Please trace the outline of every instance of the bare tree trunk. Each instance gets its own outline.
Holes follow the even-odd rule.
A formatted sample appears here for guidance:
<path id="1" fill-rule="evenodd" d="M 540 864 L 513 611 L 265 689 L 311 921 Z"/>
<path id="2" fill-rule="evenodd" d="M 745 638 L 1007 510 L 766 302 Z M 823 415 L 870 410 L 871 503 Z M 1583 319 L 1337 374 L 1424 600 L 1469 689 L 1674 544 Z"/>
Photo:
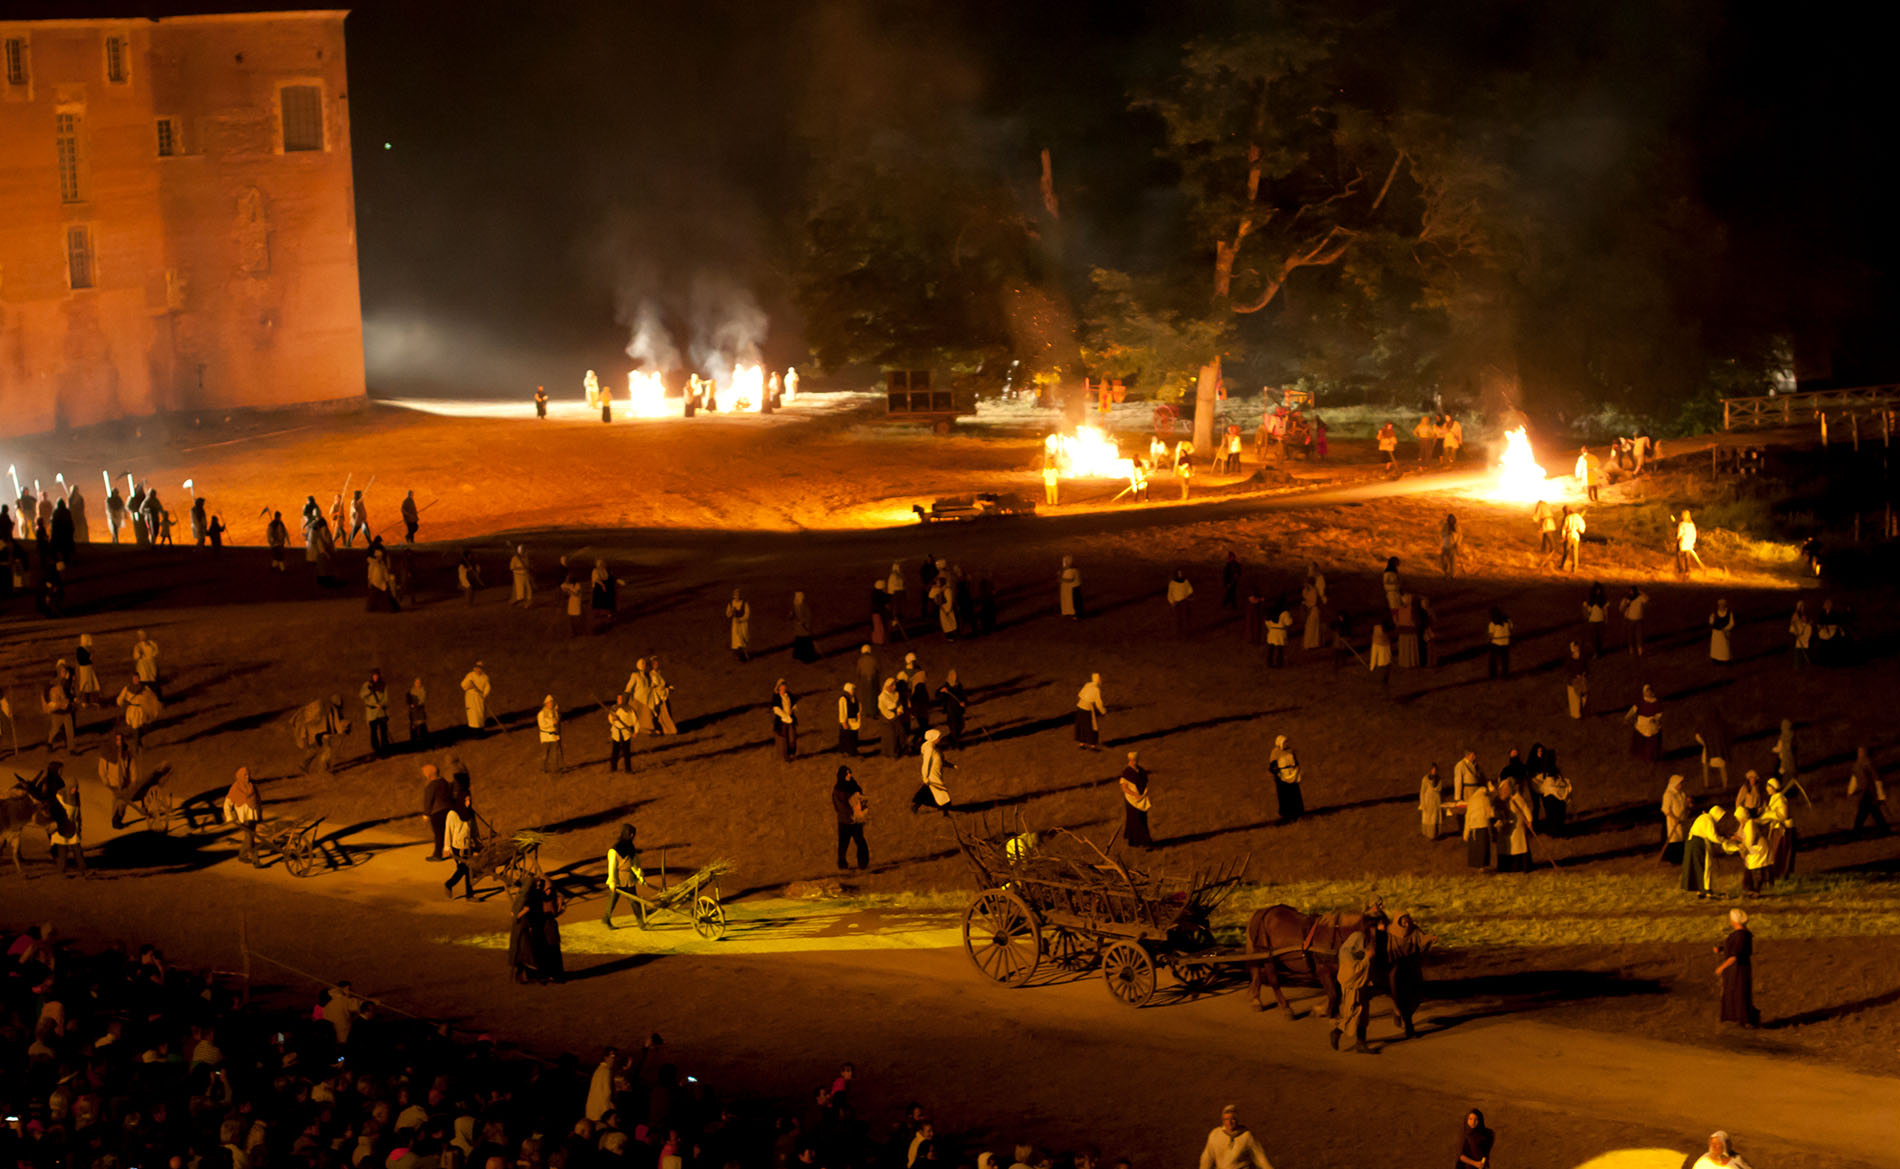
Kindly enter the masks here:
<path id="1" fill-rule="evenodd" d="M 1221 357 L 1217 356 L 1201 367 L 1196 384 L 1193 417 L 1192 440 L 1197 453 L 1207 454 L 1213 450 L 1215 418 L 1219 407 L 1218 393 L 1222 367 Z"/>

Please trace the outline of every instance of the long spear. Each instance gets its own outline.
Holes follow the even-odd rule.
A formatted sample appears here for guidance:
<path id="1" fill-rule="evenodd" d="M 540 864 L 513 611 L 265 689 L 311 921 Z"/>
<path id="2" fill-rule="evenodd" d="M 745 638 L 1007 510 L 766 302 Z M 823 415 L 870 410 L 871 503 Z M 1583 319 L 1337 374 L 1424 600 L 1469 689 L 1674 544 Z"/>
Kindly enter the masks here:
<path id="1" fill-rule="evenodd" d="M 110 496 L 112 492 L 111 478 L 109 474 L 106 470 L 102 469 L 102 477 L 106 491 L 106 495 Z"/>
<path id="2" fill-rule="evenodd" d="M 182 486 L 191 492 L 191 496 L 195 501 L 196 497 L 195 492 L 194 479 L 189 478 L 183 482 Z"/>

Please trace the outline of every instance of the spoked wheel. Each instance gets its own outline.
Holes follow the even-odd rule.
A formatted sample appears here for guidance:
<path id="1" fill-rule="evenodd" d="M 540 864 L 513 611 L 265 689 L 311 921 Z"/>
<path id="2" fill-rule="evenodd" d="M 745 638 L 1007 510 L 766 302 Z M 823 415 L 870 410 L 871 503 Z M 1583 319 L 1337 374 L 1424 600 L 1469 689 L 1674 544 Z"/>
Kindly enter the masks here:
<path id="1" fill-rule="evenodd" d="M 1198 995 L 1210 989 L 1216 980 L 1216 970 L 1213 966 L 1176 959 L 1169 962 L 1170 969 L 1180 987 L 1191 995 Z"/>
<path id="2" fill-rule="evenodd" d="M 1071 973 L 1081 973 L 1092 969 L 1100 961 L 1101 949 L 1097 939 L 1066 929 L 1057 928 L 1049 931 L 1043 941 L 1046 960 L 1059 969 Z"/>
<path id="3" fill-rule="evenodd" d="M 1145 948 L 1132 942 L 1118 941 L 1108 947 L 1103 956 L 1102 969 L 1110 993 L 1118 1000 L 1132 1007 L 1144 1007 L 1152 998 L 1156 988 L 1156 973 L 1155 964 Z"/>
<path id="4" fill-rule="evenodd" d="M 1022 986 L 1029 980 L 1041 960 L 1043 951 L 1038 922 L 1029 907 L 1015 895 L 1002 890 L 992 890 L 979 895 L 966 910 L 962 927 L 966 952 L 977 967 L 986 977 L 1008 986 Z"/>
<path id="5" fill-rule="evenodd" d="M 726 934 L 727 923 L 722 904 L 715 898 L 709 895 L 699 895 L 693 903 L 692 917 L 694 928 L 699 935 L 707 940 L 719 940 Z"/>
<path id="6" fill-rule="evenodd" d="M 308 876 L 311 869 L 311 861 L 308 854 L 300 851 L 292 851 L 283 853 L 283 859 L 286 870 L 295 877 L 302 878 Z"/>
<path id="7" fill-rule="evenodd" d="M 143 806 L 148 828 L 163 833 L 168 833 L 175 814 L 174 802 L 169 792 L 162 788 L 155 788 L 144 797 Z"/>

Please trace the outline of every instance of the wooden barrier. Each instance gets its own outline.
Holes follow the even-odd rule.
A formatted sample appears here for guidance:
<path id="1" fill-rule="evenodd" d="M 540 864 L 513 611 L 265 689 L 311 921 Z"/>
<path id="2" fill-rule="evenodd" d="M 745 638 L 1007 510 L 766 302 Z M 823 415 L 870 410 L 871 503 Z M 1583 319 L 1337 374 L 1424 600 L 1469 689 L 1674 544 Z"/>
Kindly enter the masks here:
<path id="1" fill-rule="evenodd" d="M 1862 414 L 1885 417 L 1900 406 L 1900 385 L 1874 386 L 1804 392 L 1766 396 L 1723 399 L 1724 430 L 1751 429 L 1809 424 L 1825 412 L 1855 416 Z M 1883 432 L 1891 423 L 1883 422 Z"/>

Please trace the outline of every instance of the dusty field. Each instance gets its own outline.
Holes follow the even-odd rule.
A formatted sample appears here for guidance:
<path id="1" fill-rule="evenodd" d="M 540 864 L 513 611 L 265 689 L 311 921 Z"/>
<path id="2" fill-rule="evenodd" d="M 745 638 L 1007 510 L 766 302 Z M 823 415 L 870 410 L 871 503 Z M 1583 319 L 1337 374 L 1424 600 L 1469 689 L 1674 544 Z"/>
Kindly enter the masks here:
<path id="1" fill-rule="evenodd" d="M 496 824 L 551 832 L 548 863 L 581 878 L 624 818 L 676 866 L 727 855 L 739 865 L 729 896 L 833 876 L 829 800 L 834 692 L 852 673 L 870 581 L 901 558 L 913 580 L 925 551 L 995 578 L 1002 607 L 997 635 L 952 644 L 933 634 L 883 651 L 886 670 L 909 647 L 937 677 L 954 667 L 974 695 L 973 736 L 949 782 L 959 804 L 1106 837 L 1119 822 L 1119 751 L 1138 747 L 1155 777 L 1156 868 L 1185 869 L 1248 852 L 1253 878 L 1321 909 L 1379 892 L 1466 937 L 1433 977 L 1516 1014 L 1608 1034 L 1716 1043 L 1706 967 L 1720 912 L 1685 903 L 1656 856 L 1656 802 L 1672 769 L 1699 783 L 1691 731 L 1718 706 L 1735 730 L 1744 766 L 1766 758 L 1780 718 L 1798 721 L 1806 789 L 1802 871 L 1857 881 L 1893 871 L 1894 839 L 1849 840 L 1843 777 L 1856 744 L 1893 756 L 1890 599 L 1855 596 L 1870 664 L 1794 672 L 1784 631 L 1797 580 L 1783 550 L 1706 532 L 1714 578 L 1678 585 L 1649 537 L 1657 504 L 1621 494 L 1594 513 L 1583 579 L 1556 579 L 1529 554 L 1525 511 L 1419 491 L 1410 477 L 1388 498 L 1363 463 L 1337 472 L 1357 494 L 1334 506 L 1256 496 L 952 529 L 826 532 L 872 510 L 1026 466 L 1034 443 L 894 435 L 862 442 L 840 418 L 642 436 L 623 454 L 562 455 L 560 426 L 435 420 L 389 428 L 350 418 L 320 437 L 291 435 L 192 454 L 221 459 L 203 480 L 246 500 L 275 487 L 291 507 L 320 472 L 406 459 L 377 484 L 497 481 L 525 476 L 523 498 L 460 490 L 424 516 L 428 536 L 533 527 L 543 593 L 533 611 L 510 610 L 493 587 L 473 610 L 452 599 L 449 551 L 417 553 L 418 608 L 388 616 L 319 592 L 300 564 L 276 578 L 253 552 L 98 550 L 77 566 L 71 619 L 47 625 L 12 609 L 0 663 L 27 741 L 44 733 L 27 690 L 89 630 L 110 692 L 124 679 L 135 629 L 148 628 L 163 647 L 171 701 L 150 753 L 181 797 L 220 791 L 239 762 L 259 771 L 272 815 L 322 815 L 365 859 L 356 871 L 306 881 L 233 871 L 225 841 L 158 847 L 133 833 L 105 854 L 154 880 L 30 890 L 73 919 L 228 955 L 229 930 L 183 919 L 177 897 L 208 898 L 235 879 L 262 911 L 311 914 L 309 937 L 275 936 L 299 963 L 367 965 L 388 932 L 365 932 L 352 904 L 418 924 L 432 942 L 390 958 L 387 992 L 545 1043 L 587 1042 L 565 1009 L 611 983 L 632 1008 L 704 1037 L 709 1058 L 765 1087 L 788 1087 L 745 1060 L 789 1048 L 820 1064 L 870 1045 L 913 1074 L 925 1049 L 976 1130 L 1019 1112 L 1026 1085 L 975 1074 L 1037 1039 L 1034 1009 L 977 982 L 954 951 L 870 958 L 859 976 L 824 956 L 740 965 L 793 1002 L 820 1002 L 827 978 L 874 999 L 889 1041 L 836 1017 L 784 1019 L 749 1007 L 718 1025 L 668 1009 L 668 994 L 711 1008 L 733 962 L 609 960 L 624 975 L 528 1002 L 509 991 L 497 955 L 463 950 L 472 920 L 499 927 L 492 905 L 459 910 L 448 927 L 418 903 L 437 867 L 414 863 L 419 762 L 456 751 L 472 768 L 478 806 Z M 1887 891 L 1815 883 L 1760 904 L 1761 1006 L 1775 1026 L 1722 1058 L 1805 1061 L 1900 1073 L 1894 911 Z M 1395 553 L 1440 617 L 1444 660 L 1437 670 L 1399 671 L 1385 694 L 1363 670 L 1293 648 L 1286 670 L 1269 670 L 1219 600 L 1218 564 L 1232 547 L 1265 595 L 1295 590 L 1305 560 L 1322 563 L 1336 604 L 1363 614 L 1379 604 L 1379 563 Z M 1413 807 L 1421 771 L 1475 746 L 1489 771 L 1533 740 L 1555 747 L 1576 784 L 1575 832 L 1542 852 L 1560 864 L 1511 893 L 1512 876 L 1469 876 L 1457 842 L 1421 840 Z M 423 676 L 435 728 L 460 724 L 457 682 L 476 656 L 486 660 L 508 730 L 374 761 L 359 727 L 343 754 L 360 756 L 327 781 L 300 775 L 282 716 L 321 693 L 353 695 L 371 665 L 382 665 L 395 691 Z M 1143 1053 L 1164 1033 L 1192 1043 L 1240 1017 L 1232 999 L 1181 1010 L 1183 1032 L 1123 1013 L 1094 985 L 1065 992 L 1045 1039 L 1077 1067 L 1045 1088 L 1031 1127 L 1128 1131 L 1090 1089 L 1089 1054 Z M 944 824 L 907 813 L 917 763 L 866 758 L 855 766 L 874 802 L 873 870 L 847 887 L 884 905 L 968 884 Z M 1594 668 L 1591 716 L 1565 718 L 1558 663 L 1591 576 L 1611 586 L 1642 579 L 1654 599 L 1648 657 L 1611 654 Z M 639 654 L 664 656 L 683 734 L 637 744 L 634 776 L 608 778 L 602 700 L 610 700 Z M 604 555 L 625 580 L 620 624 L 599 636 L 571 641 L 555 604 L 553 558 Z M 1393 1103 L 1395 1122 L 1427 1150 L 1466 1102 L 1422 1070 Z M 1308 770 L 1309 817 L 1278 827 L 1263 760 L 1275 734 L 1289 734 Z M 1303 1133 L 1282 1139 L 1292 1165 L 1367 1163 L 1389 1131 Z M 1173 1120 L 1141 1154 L 1180 1156 L 1226 1075 L 1168 1089 Z M 1647 680 L 1666 700 L 1664 764 L 1630 760 L 1622 714 Z M 765 700 L 778 676 L 801 696 L 804 759 L 782 765 L 768 748 Z M 1091 670 L 1103 674 L 1109 752 L 1078 752 L 1067 728 L 1074 692 Z M 1534 1108 L 1519 1124 L 1610 1149 L 1617 1112 Z M 567 775 L 543 777 L 529 719 L 544 692 L 568 710 Z M 1480 643 L 1486 609 L 1506 604 L 1520 631 L 1511 680 L 1487 683 Z M 1709 665 L 1702 623 L 1719 589 L 1742 617 L 1737 664 Z M 1464 521 L 1473 576 L 1443 580 L 1427 568 L 1446 509 Z M 820 663 L 793 663 L 785 614 L 793 588 L 806 590 L 818 614 Z M 1092 616 L 1074 624 L 1054 617 L 1054 573 L 1065 552 L 1083 568 Z M 753 662 L 731 660 L 719 609 L 734 586 L 755 603 Z M 1160 591 L 1176 565 L 1197 583 L 1192 634 L 1177 640 Z M 1563 888 L 1609 889 L 1613 902 L 1561 914 Z M 1312 1083 L 1346 1119 L 1356 1098 L 1330 1077 Z M 716 492 L 681 476 L 699 467 L 735 468 Z M 952 1022 L 969 1050 L 943 1055 Z"/>

